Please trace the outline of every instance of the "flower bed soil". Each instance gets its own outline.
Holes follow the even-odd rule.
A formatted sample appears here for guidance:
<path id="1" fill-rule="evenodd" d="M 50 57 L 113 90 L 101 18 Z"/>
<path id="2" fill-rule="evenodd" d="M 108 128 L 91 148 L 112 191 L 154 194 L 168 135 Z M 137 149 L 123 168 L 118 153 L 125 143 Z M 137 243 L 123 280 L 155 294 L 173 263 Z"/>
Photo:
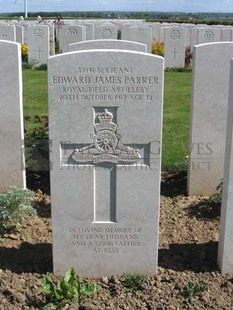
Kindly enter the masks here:
<path id="1" fill-rule="evenodd" d="M 97 280 L 98 290 L 97 294 L 86 299 L 83 305 L 67 305 L 64 309 L 115 310 L 154 309 L 158 310 L 169 309 L 217 309 L 233 310 L 233 275 L 221 275 L 218 270 L 217 261 L 217 252 L 219 233 L 220 204 L 210 203 L 208 197 L 185 197 L 186 180 L 184 175 L 176 173 L 164 173 L 162 179 L 160 220 L 159 265 L 157 276 L 146 278 L 142 288 L 134 293 L 127 292 L 123 285 L 121 275 Z M 47 177 L 38 175 L 35 182 L 35 176 L 29 175 L 27 180 L 42 190 L 37 191 L 34 198 L 39 215 L 28 217 L 23 224 L 18 224 L 10 230 L 0 236 L 0 310 L 42 309 L 46 302 L 41 286 L 41 280 L 44 274 L 49 273 L 54 280 L 59 279 L 52 275 L 52 239 L 50 205 L 50 198 L 47 194 L 49 190 Z M 194 284 L 202 282 L 206 284 L 206 290 L 202 293 L 190 298 L 184 298 L 184 287 L 190 282 Z"/>

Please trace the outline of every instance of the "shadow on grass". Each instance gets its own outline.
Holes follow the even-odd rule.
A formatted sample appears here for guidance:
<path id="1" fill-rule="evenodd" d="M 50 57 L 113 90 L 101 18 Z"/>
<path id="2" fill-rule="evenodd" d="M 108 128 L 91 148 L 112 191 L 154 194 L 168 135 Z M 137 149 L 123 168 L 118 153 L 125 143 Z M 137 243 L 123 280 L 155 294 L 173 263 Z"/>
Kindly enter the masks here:
<path id="1" fill-rule="evenodd" d="M 48 243 L 31 244 L 27 242 L 21 244 L 20 248 L 14 248 L 0 247 L 0 269 L 7 269 L 13 272 L 18 274 L 25 273 L 34 273 L 43 274 L 47 272 L 52 272 L 52 244 Z"/>
<path id="2" fill-rule="evenodd" d="M 197 273 L 200 272 L 209 272 L 218 271 L 217 260 L 218 242 L 210 241 L 211 242 L 200 244 L 193 243 L 185 244 L 171 244 L 169 249 L 159 249 L 159 266 L 163 268 L 167 268 L 176 271 L 183 271 L 187 270 L 192 271 Z"/>

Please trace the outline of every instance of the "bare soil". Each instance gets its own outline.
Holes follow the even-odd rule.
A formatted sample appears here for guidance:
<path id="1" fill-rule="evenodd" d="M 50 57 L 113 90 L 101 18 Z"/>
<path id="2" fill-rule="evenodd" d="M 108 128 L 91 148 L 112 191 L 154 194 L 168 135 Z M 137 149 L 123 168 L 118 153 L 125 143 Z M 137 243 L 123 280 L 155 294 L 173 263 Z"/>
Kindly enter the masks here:
<path id="1" fill-rule="evenodd" d="M 157 277 L 147 277 L 140 290 L 133 293 L 127 292 L 123 285 L 122 276 L 116 277 L 104 278 L 97 281 L 98 287 L 97 294 L 86 299 L 84 305 L 67 305 L 65 309 L 114 310 L 155 309 L 159 310 L 174 309 L 233 309 L 233 275 L 221 275 L 218 270 L 217 263 L 217 252 L 219 232 L 220 204 L 210 203 L 209 197 L 185 197 L 186 179 L 183 173 L 164 173 L 162 178 L 160 224 L 159 266 Z M 10 230 L 0 236 L 0 310 L 29 309 L 42 309 L 46 302 L 41 286 L 41 280 L 44 274 L 49 273 L 55 281 L 59 278 L 52 275 L 52 240 L 50 206 L 49 187 L 48 175 L 42 175 L 28 174 L 28 181 L 33 185 L 32 189 L 37 190 L 34 198 L 38 216 L 29 216 L 23 224 L 18 224 Z M 205 291 L 193 297 L 184 298 L 184 288 L 189 282 L 193 284 L 202 282 L 207 286 Z"/>

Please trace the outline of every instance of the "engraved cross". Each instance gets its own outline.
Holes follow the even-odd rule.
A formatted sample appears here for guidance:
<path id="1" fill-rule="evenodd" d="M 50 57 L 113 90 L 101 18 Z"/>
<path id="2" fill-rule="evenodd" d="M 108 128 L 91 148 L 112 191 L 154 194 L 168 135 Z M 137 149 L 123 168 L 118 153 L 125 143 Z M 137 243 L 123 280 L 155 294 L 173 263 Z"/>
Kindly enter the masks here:
<path id="1" fill-rule="evenodd" d="M 35 49 L 35 51 L 37 54 L 38 59 L 42 58 L 40 57 L 42 52 L 43 52 L 42 48 L 41 50 L 39 46 L 36 51 Z"/>
<path id="2" fill-rule="evenodd" d="M 176 54 L 180 53 L 177 51 L 176 52 L 176 48 L 173 48 L 175 49 L 171 52 L 173 55 L 173 60 L 177 59 L 176 58 Z"/>
<path id="3" fill-rule="evenodd" d="M 62 165 L 69 166 L 84 166 L 84 168 L 91 168 L 93 171 L 94 197 L 94 201 L 93 205 L 94 213 L 93 221 L 96 223 L 117 222 L 116 197 L 117 170 L 126 166 L 128 167 L 132 166 L 136 169 L 139 165 L 148 164 L 149 160 L 149 144 L 124 145 L 121 141 L 121 136 L 118 132 L 117 117 L 117 107 L 107 108 L 109 109 L 93 107 L 95 123 L 93 125 L 93 132 L 90 136 L 93 143 L 89 144 L 79 144 L 67 142 L 61 142 L 62 155 L 61 168 Z"/>

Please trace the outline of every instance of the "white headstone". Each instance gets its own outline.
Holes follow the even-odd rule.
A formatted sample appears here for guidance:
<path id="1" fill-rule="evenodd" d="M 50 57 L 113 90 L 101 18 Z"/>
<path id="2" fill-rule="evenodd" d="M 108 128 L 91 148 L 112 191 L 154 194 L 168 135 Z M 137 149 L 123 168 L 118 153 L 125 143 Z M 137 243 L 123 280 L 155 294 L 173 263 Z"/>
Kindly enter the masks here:
<path id="1" fill-rule="evenodd" d="M 0 40 L 5 40 L 15 42 L 16 40 L 16 33 L 15 26 L 11 25 L 0 25 Z"/>
<path id="2" fill-rule="evenodd" d="M 190 29 L 190 38 L 191 36 L 190 41 L 190 45 L 192 51 L 195 44 L 196 46 L 198 43 L 198 28 L 196 27 L 194 27 Z"/>
<path id="3" fill-rule="evenodd" d="M 160 182 L 160 159 L 163 82 L 163 58 L 145 53 L 119 50 L 86 50 L 49 57 L 48 65 L 50 138 L 52 142 L 51 164 L 52 162 L 51 181 L 52 216 L 53 226 L 53 257 L 55 274 L 62 275 L 70 265 L 78 270 L 81 276 L 96 278 L 104 276 L 135 272 L 152 275 L 156 274 L 157 264 Z"/>
<path id="4" fill-rule="evenodd" d="M 152 28 L 152 36 L 153 40 L 160 40 L 160 31 L 161 23 L 157 22 L 155 22 L 148 25 L 148 26 Z"/>
<path id="5" fill-rule="evenodd" d="M 233 43 L 227 42 L 219 42 L 194 46 L 193 57 L 192 99 L 191 108 L 190 141 L 189 166 L 188 179 L 188 191 L 189 195 L 210 194 L 214 193 L 223 175 L 223 170 L 225 150 L 227 110 L 228 104 L 229 77 L 230 67 L 230 60 L 233 56 Z"/>
<path id="6" fill-rule="evenodd" d="M 222 29 L 221 30 L 221 41 L 232 41 L 232 35 L 233 29 L 231 28 L 224 28 Z"/>
<path id="7" fill-rule="evenodd" d="M 81 42 L 70 44 L 69 47 L 69 51 L 74 51 L 92 49 L 120 49 L 138 51 L 143 52 L 147 52 L 147 46 L 144 44 L 136 42 L 120 40 L 90 40 L 88 41 Z"/>
<path id="8" fill-rule="evenodd" d="M 233 215 L 233 154 L 233 93 L 233 60 L 231 60 L 230 79 L 230 87 L 228 113 L 227 129 L 226 146 L 225 160 L 224 177 L 223 185 L 222 204 L 221 209 L 220 232 L 218 252 L 218 264 L 220 269 L 223 274 L 230 273 L 228 274 L 233 274 L 233 227 L 232 223 Z"/>
<path id="9" fill-rule="evenodd" d="M 35 63 L 36 66 L 47 63 L 47 59 L 49 55 L 50 48 L 49 41 L 49 27 L 45 25 L 39 25 L 37 26 L 31 26 L 27 27 L 28 52 L 28 59 L 29 63 Z"/>
<path id="10" fill-rule="evenodd" d="M 94 39 L 117 39 L 117 36 L 118 30 L 116 26 L 112 24 L 104 23 L 106 24 L 104 24 L 100 26 L 99 25 L 95 27 L 94 32 Z"/>
<path id="11" fill-rule="evenodd" d="M 152 41 L 153 41 L 152 34 L 152 28 L 147 26 L 133 26 L 129 28 L 130 36 L 129 40 L 145 44 L 147 45 L 147 52 L 150 53 L 151 53 Z"/>
<path id="12" fill-rule="evenodd" d="M 219 28 L 215 28 L 213 27 L 209 28 L 205 27 L 206 28 L 199 28 L 198 31 L 198 44 L 208 43 L 215 42 L 219 42 L 220 40 L 220 30 Z"/>
<path id="13" fill-rule="evenodd" d="M 82 26 L 72 25 L 64 25 L 66 26 L 62 26 L 60 30 L 60 37 L 59 41 L 60 45 L 60 49 L 62 52 L 63 53 L 68 52 L 69 48 L 69 44 L 71 44 L 77 42 L 85 41 L 86 39 L 86 27 Z"/>
<path id="14" fill-rule="evenodd" d="M 82 26 L 84 26 L 86 29 L 86 40 L 94 40 L 94 24 L 88 23 L 83 23 Z"/>
<path id="15" fill-rule="evenodd" d="M 183 28 L 173 28 L 169 27 L 165 29 L 164 52 L 165 64 L 165 68 L 182 67 L 186 66 L 185 65 L 185 29 Z"/>
<path id="16" fill-rule="evenodd" d="M 0 192 L 8 190 L 10 186 L 16 186 L 20 188 L 25 188 L 26 184 L 25 171 L 25 166 L 23 141 L 24 137 L 23 115 L 22 96 L 22 78 L 21 51 L 20 44 L 1 40 L 0 43 L 0 65 L 1 69 L 0 88 L 1 97 L 0 104 L 0 143 L 1 147 L 0 164 Z"/>
<path id="17" fill-rule="evenodd" d="M 16 34 L 16 40 L 14 40 L 18 43 L 22 44 L 24 43 L 23 28 L 22 26 L 15 26 Z"/>
<path id="18" fill-rule="evenodd" d="M 121 32 L 121 39 L 124 40 L 130 40 L 130 27 L 135 26 L 132 24 L 128 23 L 124 23 L 123 25 L 122 23 Z"/>

